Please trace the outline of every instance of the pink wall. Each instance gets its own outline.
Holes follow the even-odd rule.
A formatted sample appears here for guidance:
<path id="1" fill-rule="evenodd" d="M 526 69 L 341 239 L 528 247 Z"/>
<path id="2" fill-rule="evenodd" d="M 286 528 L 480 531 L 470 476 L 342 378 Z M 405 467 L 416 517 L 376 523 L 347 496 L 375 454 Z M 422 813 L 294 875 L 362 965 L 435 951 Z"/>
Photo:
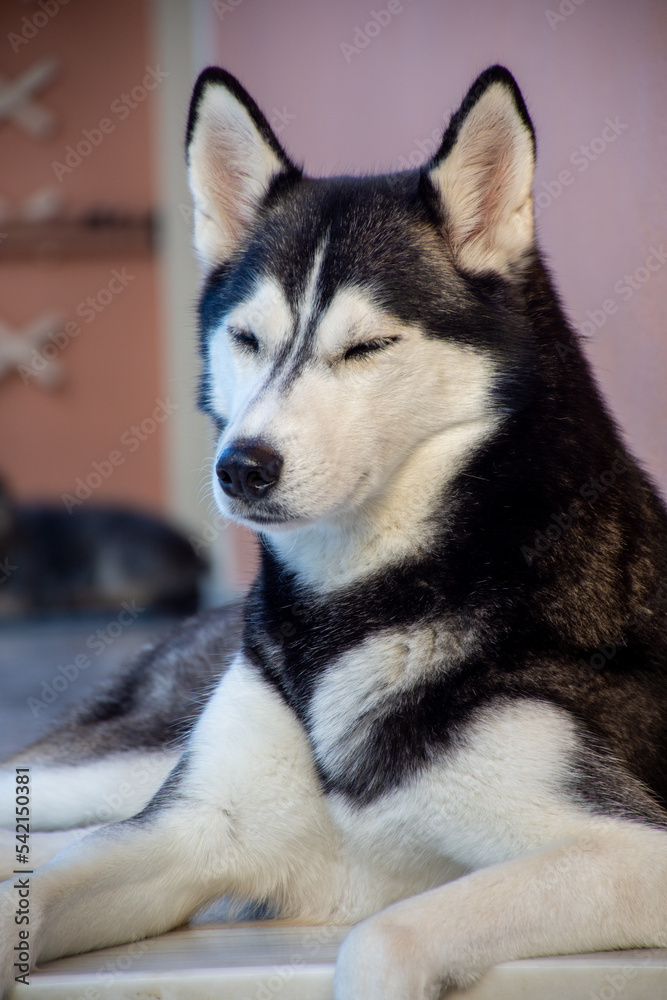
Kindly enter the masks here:
<path id="1" fill-rule="evenodd" d="M 663 317 L 667 296 L 667 266 L 641 271 L 653 248 L 667 250 L 667 136 L 665 112 L 667 89 L 667 4 L 662 0 L 424 0 L 367 0 L 289 0 L 216 0 L 213 16 L 218 61 L 243 81 L 278 130 L 287 150 L 312 173 L 391 169 L 432 150 L 432 138 L 479 71 L 497 61 L 509 66 L 522 87 L 538 133 L 538 167 L 535 190 L 542 208 L 538 221 L 540 241 L 552 265 L 572 321 L 590 323 L 589 353 L 632 447 L 667 493 L 667 446 L 665 442 L 667 347 Z M 617 136 L 610 142 L 602 138 L 608 118 L 616 124 Z M 375 11 L 382 27 L 364 32 Z M 558 176 L 567 169 L 571 180 L 559 190 Z M 592 146 L 588 162 L 579 148 Z M 623 276 L 629 275 L 637 287 L 633 290 Z"/>

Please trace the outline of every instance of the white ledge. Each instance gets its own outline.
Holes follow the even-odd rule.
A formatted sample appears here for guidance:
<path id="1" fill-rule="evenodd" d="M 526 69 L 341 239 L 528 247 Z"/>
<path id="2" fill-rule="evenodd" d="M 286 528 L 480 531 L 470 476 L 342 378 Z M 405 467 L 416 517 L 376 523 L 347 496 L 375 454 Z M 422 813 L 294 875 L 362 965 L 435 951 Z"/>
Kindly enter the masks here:
<path id="1" fill-rule="evenodd" d="M 334 963 L 339 947 L 349 928 L 325 926 L 308 927 L 276 922 L 205 926 L 178 930 L 160 937 L 49 963 L 30 975 L 30 986 L 15 985 L 10 1000 L 173 1000 L 332 1000 Z M 472 989 L 447 995 L 470 1000 L 667 1000 L 667 948 L 526 959 L 503 964 L 489 971 Z"/>

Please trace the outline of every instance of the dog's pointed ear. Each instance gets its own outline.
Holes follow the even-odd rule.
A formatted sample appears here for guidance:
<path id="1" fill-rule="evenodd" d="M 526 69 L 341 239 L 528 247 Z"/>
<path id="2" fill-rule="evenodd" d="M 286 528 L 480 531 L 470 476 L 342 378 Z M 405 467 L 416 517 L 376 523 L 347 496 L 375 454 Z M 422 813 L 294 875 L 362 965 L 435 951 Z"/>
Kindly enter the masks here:
<path id="1" fill-rule="evenodd" d="M 432 190 L 436 194 L 440 216 L 457 264 L 470 273 L 490 271 L 506 273 L 519 263 L 533 245 L 534 232 L 531 190 L 535 159 L 535 135 L 523 98 L 512 75 L 504 67 L 494 66 L 482 73 L 471 87 L 460 108 L 453 116 L 438 151 L 424 169 Z"/>
<path id="2" fill-rule="evenodd" d="M 259 108 L 233 76 L 222 69 L 211 67 L 201 73 L 196 83 L 191 100 L 187 126 L 186 145 L 189 183 L 194 201 L 194 242 L 197 255 L 206 269 L 227 261 L 252 225 L 258 210 L 277 178 L 300 173 L 288 158 Z"/>

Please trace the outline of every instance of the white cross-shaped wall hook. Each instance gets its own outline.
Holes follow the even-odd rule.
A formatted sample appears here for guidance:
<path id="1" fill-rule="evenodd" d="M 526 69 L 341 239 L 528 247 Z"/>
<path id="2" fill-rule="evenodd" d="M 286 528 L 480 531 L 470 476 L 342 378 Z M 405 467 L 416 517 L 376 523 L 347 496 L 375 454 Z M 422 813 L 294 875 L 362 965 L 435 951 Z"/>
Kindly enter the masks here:
<path id="1" fill-rule="evenodd" d="M 48 221 L 58 216 L 62 209 L 62 198 L 59 192 L 52 187 L 44 187 L 36 190 L 30 195 L 22 199 L 20 203 L 10 204 L 7 199 L 0 196 L 0 227 L 6 222 L 31 222 L 36 223 Z"/>
<path id="2" fill-rule="evenodd" d="M 62 368 L 55 359 L 68 341 L 62 331 L 64 320 L 59 314 L 49 313 L 36 318 L 20 335 L 10 329 L 0 320 L 0 380 L 16 370 L 25 385 L 35 381 L 49 388 L 57 388 L 63 381 Z"/>
<path id="3" fill-rule="evenodd" d="M 35 64 L 18 78 L 9 82 L 0 75 L 0 123 L 7 118 L 37 138 L 48 137 L 56 128 L 56 119 L 52 112 L 30 99 L 34 93 L 42 89 L 52 81 L 57 71 L 58 65 L 55 59 L 46 59 Z"/>

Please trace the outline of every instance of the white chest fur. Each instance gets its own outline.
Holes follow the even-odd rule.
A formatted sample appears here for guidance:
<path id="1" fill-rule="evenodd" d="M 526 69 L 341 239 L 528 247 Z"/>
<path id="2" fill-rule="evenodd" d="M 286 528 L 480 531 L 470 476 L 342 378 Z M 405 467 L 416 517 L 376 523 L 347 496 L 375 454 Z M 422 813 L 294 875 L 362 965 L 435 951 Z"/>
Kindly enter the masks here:
<path id="1" fill-rule="evenodd" d="M 574 724 L 566 712 L 547 703 L 525 700 L 488 702 L 464 722 L 453 745 L 434 748 L 428 765 L 363 806 L 334 791 L 327 798 L 332 817 L 350 846 L 390 866 L 416 863 L 437 866 L 453 859 L 462 866 L 472 868 L 508 859 L 547 842 L 575 835 L 590 817 L 563 793 L 577 743 Z M 360 767 L 373 726 L 395 708 L 397 697 L 437 671 L 455 668 L 472 648 L 474 637 L 420 626 L 411 630 L 382 632 L 333 664 L 317 685 L 310 709 L 310 731 L 318 763 L 336 783 Z"/>

